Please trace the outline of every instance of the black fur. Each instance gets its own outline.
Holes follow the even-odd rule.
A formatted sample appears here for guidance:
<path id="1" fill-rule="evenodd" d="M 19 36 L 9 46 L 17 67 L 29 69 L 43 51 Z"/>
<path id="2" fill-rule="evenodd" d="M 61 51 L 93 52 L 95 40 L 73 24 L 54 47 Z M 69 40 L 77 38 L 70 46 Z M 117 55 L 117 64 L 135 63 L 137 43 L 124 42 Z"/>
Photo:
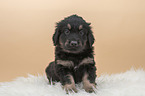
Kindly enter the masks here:
<path id="1" fill-rule="evenodd" d="M 56 47 L 55 48 L 55 61 L 51 62 L 47 68 L 46 69 L 47 78 L 48 78 L 50 82 L 58 82 L 60 81 L 62 85 L 70 84 L 72 83 L 69 77 L 68 78 L 68 74 L 72 76 L 76 84 L 82 82 L 82 79 L 86 72 L 88 75 L 87 79 L 88 79 L 90 83 L 95 84 L 96 73 L 96 69 L 94 60 L 90 62 L 87 63 L 89 64 L 85 64 L 79 65 L 84 59 L 89 57 L 90 58 L 94 59 L 93 48 L 92 46 L 94 42 L 94 37 L 91 30 L 90 23 L 87 23 L 83 18 L 76 15 L 73 15 L 66 18 L 58 23 L 57 24 L 54 35 L 53 36 L 53 42 Z M 57 60 L 70 61 L 72 61 L 74 65 L 72 66 L 65 66 L 62 64 L 57 64 Z M 71 40 L 72 42 L 73 40 L 77 42 L 77 46 L 74 45 L 72 49 L 72 47 L 70 44 Z M 81 29 L 79 29 L 80 24 L 81 25 L 84 27 Z M 69 29 L 67 25 L 70 24 L 71 28 Z M 80 32 L 81 31 L 83 32 Z"/>

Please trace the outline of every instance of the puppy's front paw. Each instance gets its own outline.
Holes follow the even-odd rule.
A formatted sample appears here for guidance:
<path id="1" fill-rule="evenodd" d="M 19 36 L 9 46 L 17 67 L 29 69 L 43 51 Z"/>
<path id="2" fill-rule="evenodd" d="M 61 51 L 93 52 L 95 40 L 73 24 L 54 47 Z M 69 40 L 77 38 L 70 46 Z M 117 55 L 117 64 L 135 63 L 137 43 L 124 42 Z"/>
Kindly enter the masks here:
<path id="1" fill-rule="evenodd" d="M 76 90 L 75 84 L 67 84 L 63 86 L 63 88 L 67 93 L 72 92 L 78 93 L 77 92 L 77 88 Z"/>
<path id="2" fill-rule="evenodd" d="M 90 93 L 95 92 L 94 89 L 95 87 L 96 89 L 96 85 L 92 83 L 88 83 L 90 84 L 84 84 L 83 89 L 84 87 L 85 91 Z"/>
<path id="3" fill-rule="evenodd" d="M 92 84 L 88 78 L 88 74 L 86 72 L 83 78 L 83 87 L 85 90 L 85 91 L 90 93 L 95 92 L 94 89 L 95 87 L 96 89 L 96 83 L 95 82 L 93 83 Z M 94 81 L 95 81 L 95 80 L 94 79 Z"/>

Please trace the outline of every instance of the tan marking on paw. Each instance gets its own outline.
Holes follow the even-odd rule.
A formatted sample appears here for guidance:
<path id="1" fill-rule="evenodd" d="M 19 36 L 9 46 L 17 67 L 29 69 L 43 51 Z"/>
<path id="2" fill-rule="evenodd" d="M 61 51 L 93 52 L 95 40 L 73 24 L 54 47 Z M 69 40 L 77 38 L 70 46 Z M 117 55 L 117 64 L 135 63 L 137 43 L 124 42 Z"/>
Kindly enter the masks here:
<path id="1" fill-rule="evenodd" d="M 94 89 L 92 88 L 96 88 L 96 85 L 94 83 L 90 83 L 90 81 L 88 79 L 88 74 L 86 72 L 83 78 L 83 90 L 84 88 L 86 92 L 94 92 Z"/>
<path id="2" fill-rule="evenodd" d="M 67 67 L 73 67 L 74 65 L 75 64 L 71 61 L 65 60 L 58 60 L 56 61 L 58 65 L 59 64 Z"/>
<path id="3" fill-rule="evenodd" d="M 72 76 L 73 75 L 68 75 L 71 82 L 71 84 L 65 84 L 63 87 L 67 93 L 70 92 L 77 92 L 77 89 L 76 89 L 74 80 Z"/>

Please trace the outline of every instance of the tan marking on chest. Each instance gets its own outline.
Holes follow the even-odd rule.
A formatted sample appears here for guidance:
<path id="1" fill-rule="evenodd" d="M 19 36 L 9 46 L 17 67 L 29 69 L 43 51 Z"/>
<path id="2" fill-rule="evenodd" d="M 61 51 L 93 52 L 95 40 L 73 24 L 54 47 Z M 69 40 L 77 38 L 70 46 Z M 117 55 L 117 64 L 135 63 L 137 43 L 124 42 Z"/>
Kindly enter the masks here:
<path id="1" fill-rule="evenodd" d="M 65 60 L 58 60 L 56 61 L 58 65 L 59 64 L 67 67 L 73 67 L 74 65 L 75 64 L 71 61 Z"/>
<path id="2" fill-rule="evenodd" d="M 93 63 L 94 63 L 94 59 L 89 57 L 88 58 L 84 58 L 80 63 L 79 66 L 86 64 Z"/>

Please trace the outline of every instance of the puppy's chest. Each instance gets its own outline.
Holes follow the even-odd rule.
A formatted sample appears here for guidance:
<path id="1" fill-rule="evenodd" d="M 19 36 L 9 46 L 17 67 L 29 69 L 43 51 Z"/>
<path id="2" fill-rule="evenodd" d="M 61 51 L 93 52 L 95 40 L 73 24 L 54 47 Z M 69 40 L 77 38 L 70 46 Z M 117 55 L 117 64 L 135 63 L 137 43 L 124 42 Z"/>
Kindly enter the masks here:
<path id="1" fill-rule="evenodd" d="M 89 64 L 94 64 L 94 59 L 90 57 L 85 57 L 87 58 L 79 59 L 75 58 L 67 60 L 56 60 L 57 64 L 64 65 L 62 66 L 68 67 L 75 70 L 79 68 L 81 66 Z"/>

